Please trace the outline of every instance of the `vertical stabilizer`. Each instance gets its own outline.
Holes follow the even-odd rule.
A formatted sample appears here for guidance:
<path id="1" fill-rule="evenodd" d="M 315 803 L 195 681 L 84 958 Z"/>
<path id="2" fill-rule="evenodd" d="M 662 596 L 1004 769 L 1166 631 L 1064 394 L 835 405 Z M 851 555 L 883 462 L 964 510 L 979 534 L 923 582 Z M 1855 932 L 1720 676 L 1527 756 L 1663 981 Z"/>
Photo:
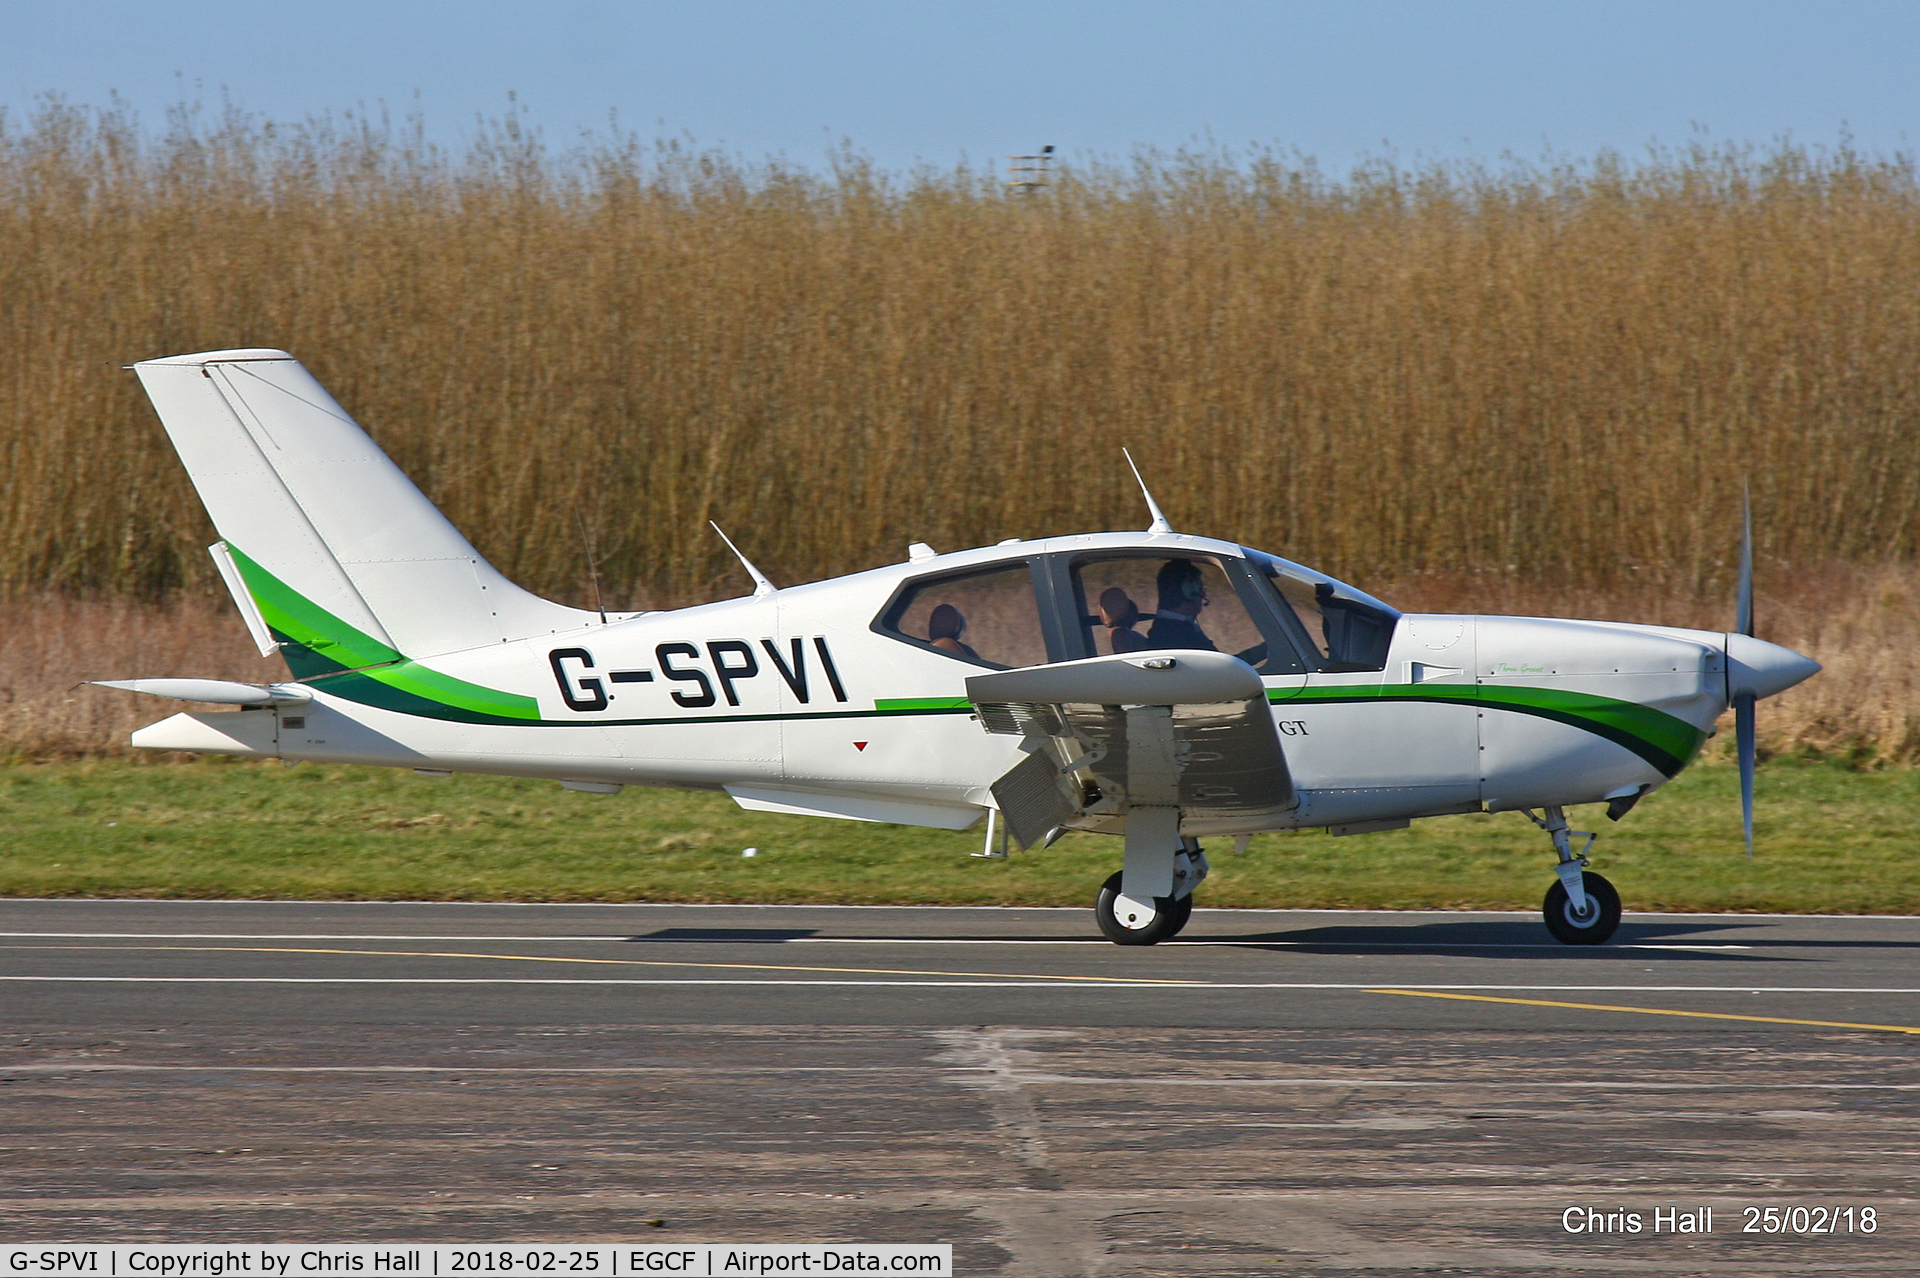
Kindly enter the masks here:
<path id="1" fill-rule="evenodd" d="M 280 350 L 215 351 L 143 362 L 134 367 L 260 614 L 299 675 L 435 655 L 582 627 L 594 614 L 540 599 L 510 582 L 489 565 L 298 361 Z"/>

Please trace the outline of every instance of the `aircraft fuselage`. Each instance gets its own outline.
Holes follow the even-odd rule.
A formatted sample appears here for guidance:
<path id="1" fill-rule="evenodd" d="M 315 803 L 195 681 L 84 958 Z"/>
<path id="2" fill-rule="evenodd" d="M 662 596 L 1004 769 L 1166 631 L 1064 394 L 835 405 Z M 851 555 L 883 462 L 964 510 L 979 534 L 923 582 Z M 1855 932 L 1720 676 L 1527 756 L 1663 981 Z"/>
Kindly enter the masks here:
<path id="1" fill-rule="evenodd" d="M 1302 618 L 1319 606 L 1258 585 L 1262 572 L 1289 589 L 1322 576 L 1226 542 L 1179 534 L 1095 534 L 1021 542 L 930 557 L 752 597 L 617 618 L 540 636 L 359 669 L 343 668 L 303 634 L 274 630 L 311 700 L 249 712 L 178 716 L 141 731 L 134 744 L 320 761 L 548 777 L 589 785 L 725 789 L 746 807 L 956 828 L 972 825 L 992 803 L 988 788 L 1020 758 L 1020 741 L 983 732 L 965 692 L 965 678 L 1009 665 L 967 645 L 936 647 L 941 621 L 915 622 L 900 600 L 949 594 L 973 613 L 972 629 L 1042 662 L 1092 658 L 1121 643 L 1087 597 L 1103 565 L 1113 575 L 1185 558 L 1211 566 L 1241 597 L 1204 600 L 1260 642 L 1261 677 L 1300 802 L 1250 828 L 1348 827 L 1442 814 L 1624 800 L 1661 786 L 1697 754 L 1742 675 L 1795 682 L 1797 655 L 1747 638 L 1703 631 L 1538 618 L 1396 613 L 1356 592 L 1346 605 L 1320 586 L 1326 610 L 1303 640 Z M 1341 606 L 1378 632 L 1360 663 L 1328 657 Z M 1249 833 L 1247 822 L 1195 816 L 1181 826 L 1185 835 Z M 993 596 L 980 583 L 1012 583 Z"/>

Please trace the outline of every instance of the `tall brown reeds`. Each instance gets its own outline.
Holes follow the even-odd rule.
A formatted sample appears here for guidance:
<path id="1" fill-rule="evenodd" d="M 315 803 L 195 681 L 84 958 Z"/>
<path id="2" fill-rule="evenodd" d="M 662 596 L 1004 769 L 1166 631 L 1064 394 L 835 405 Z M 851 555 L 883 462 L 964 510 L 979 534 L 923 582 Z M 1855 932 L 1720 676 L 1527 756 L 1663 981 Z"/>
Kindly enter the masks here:
<path id="1" fill-rule="evenodd" d="M 509 117 L 457 156 L 426 145 L 418 126 L 352 118 L 283 128 L 233 113 L 177 112 L 155 133 L 124 112 L 48 103 L 0 126 L 0 600 L 0 748 L 49 754 L 109 748 L 145 709 L 72 680 L 132 674 L 264 674 L 209 595 L 211 528 L 124 363 L 184 351 L 265 344 L 295 351 L 502 570 L 538 591 L 585 603 L 589 539 L 613 603 L 679 604 L 745 583 L 705 522 L 714 517 L 780 581 L 819 577 L 895 558 L 910 539 L 943 547 L 1144 522 L 1118 448 L 1131 446 L 1177 526 L 1261 545 L 1385 589 L 1406 605 L 1724 625 L 1742 485 L 1753 491 L 1767 633 L 1827 660 L 1830 674 L 1770 706 L 1770 744 L 1920 756 L 1920 597 L 1911 566 L 1920 536 L 1920 182 L 1912 157 L 1868 158 L 1846 148 L 1703 149 L 1562 165 L 1365 167 L 1338 181 L 1274 155 L 1179 154 L 1069 172 L 1025 196 L 972 169 L 888 176 L 849 154 L 825 173 L 609 137 L 557 152 Z"/>
<path id="2" fill-rule="evenodd" d="M 177 112 L 163 131 L 143 131 L 126 112 L 51 104 L 0 128 L 0 590 L 153 594 L 207 583 L 209 527 L 124 363 L 188 350 L 270 344 L 300 355 L 500 567 L 534 589 L 579 598 L 584 517 L 617 597 L 671 603 L 707 593 L 736 570 L 704 524 L 715 517 L 779 580 L 820 576 L 893 558 L 910 539 L 942 546 L 1142 522 L 1118 449 L 1132 446 L 1177 526 L 1257 543 L 1365 581 L 1467 571 L 1594 585 L 1651 579 L 1697 589 L 1725 582 L 1742 483 L 1751 481 L 1763 560 L 1872 562 L 1913 555 L 1920 502 L 1920 189 L 1913 161 L 1835 150 L 1710 148 L 1570 165 L 1366 167 L 1338 181 L 1269 154 L 1157 156 L 1069 173 L 1024 197 L 977 170 L 887 176 L 849 155 L 826 174 L 608 138 L 559 153 L 508 118 L 459 156 L 433 150 L 415 128 L 354 119 L 283 128 L 231 113 Z"/>
<path id="3" fill-rule="evenodd" d="M 224 600 L 181 594 L 160 603 L 122 598 L 83 600 L 47 594 L 0 601 L 0 760 L 128 753 L 127 738 L 132 731 L 186 707 L 138 694 L 87 686 L 84 681 L 182 673 L 254 682 L 288 678 L 283 661 L 261 659 L 234 608 Z"/>

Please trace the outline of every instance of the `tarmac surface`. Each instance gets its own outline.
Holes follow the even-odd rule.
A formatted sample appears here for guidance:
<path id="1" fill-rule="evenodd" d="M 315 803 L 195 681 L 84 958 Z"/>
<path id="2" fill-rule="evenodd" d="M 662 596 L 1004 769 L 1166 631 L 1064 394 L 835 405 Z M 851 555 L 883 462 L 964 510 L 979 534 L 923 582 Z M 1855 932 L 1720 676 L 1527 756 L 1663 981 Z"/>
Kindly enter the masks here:
<path id="1" fill-rule="evenodd" d="M 1528 915 L 1198 910 L 1185 936 L 1153 949 L 1098 942 L 1087 910 L 92 901 L 0 901 L 0 1241 L 951 1241 L 961 1274 L 1914 1273 L 1920 1238 L 1920 918 L 1631 915 L 1607 947 L 1563 947 Z"/>

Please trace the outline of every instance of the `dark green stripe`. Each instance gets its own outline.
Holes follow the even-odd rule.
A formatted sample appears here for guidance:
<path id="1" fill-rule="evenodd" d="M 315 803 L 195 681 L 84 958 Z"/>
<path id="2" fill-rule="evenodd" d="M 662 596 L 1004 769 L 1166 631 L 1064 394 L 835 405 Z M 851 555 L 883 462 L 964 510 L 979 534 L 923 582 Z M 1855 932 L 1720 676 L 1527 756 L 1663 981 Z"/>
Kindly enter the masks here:
<path id="1" fill-rule="evenodd" d="M 1463 703 L 1543 718 L 1585 730 L 1630 750 L 1669 777 L 1676 775 L 1703 745 L 1707 734 L 1683 720 L 1638 703 L 1552 688 L 1529 688 L 1506 685 L 1365 685 L 1302 690 L 1296 693 L 1282 688 L 1268 691 L 1271 704 L 1331 704 L 1376 701 Z"/>

